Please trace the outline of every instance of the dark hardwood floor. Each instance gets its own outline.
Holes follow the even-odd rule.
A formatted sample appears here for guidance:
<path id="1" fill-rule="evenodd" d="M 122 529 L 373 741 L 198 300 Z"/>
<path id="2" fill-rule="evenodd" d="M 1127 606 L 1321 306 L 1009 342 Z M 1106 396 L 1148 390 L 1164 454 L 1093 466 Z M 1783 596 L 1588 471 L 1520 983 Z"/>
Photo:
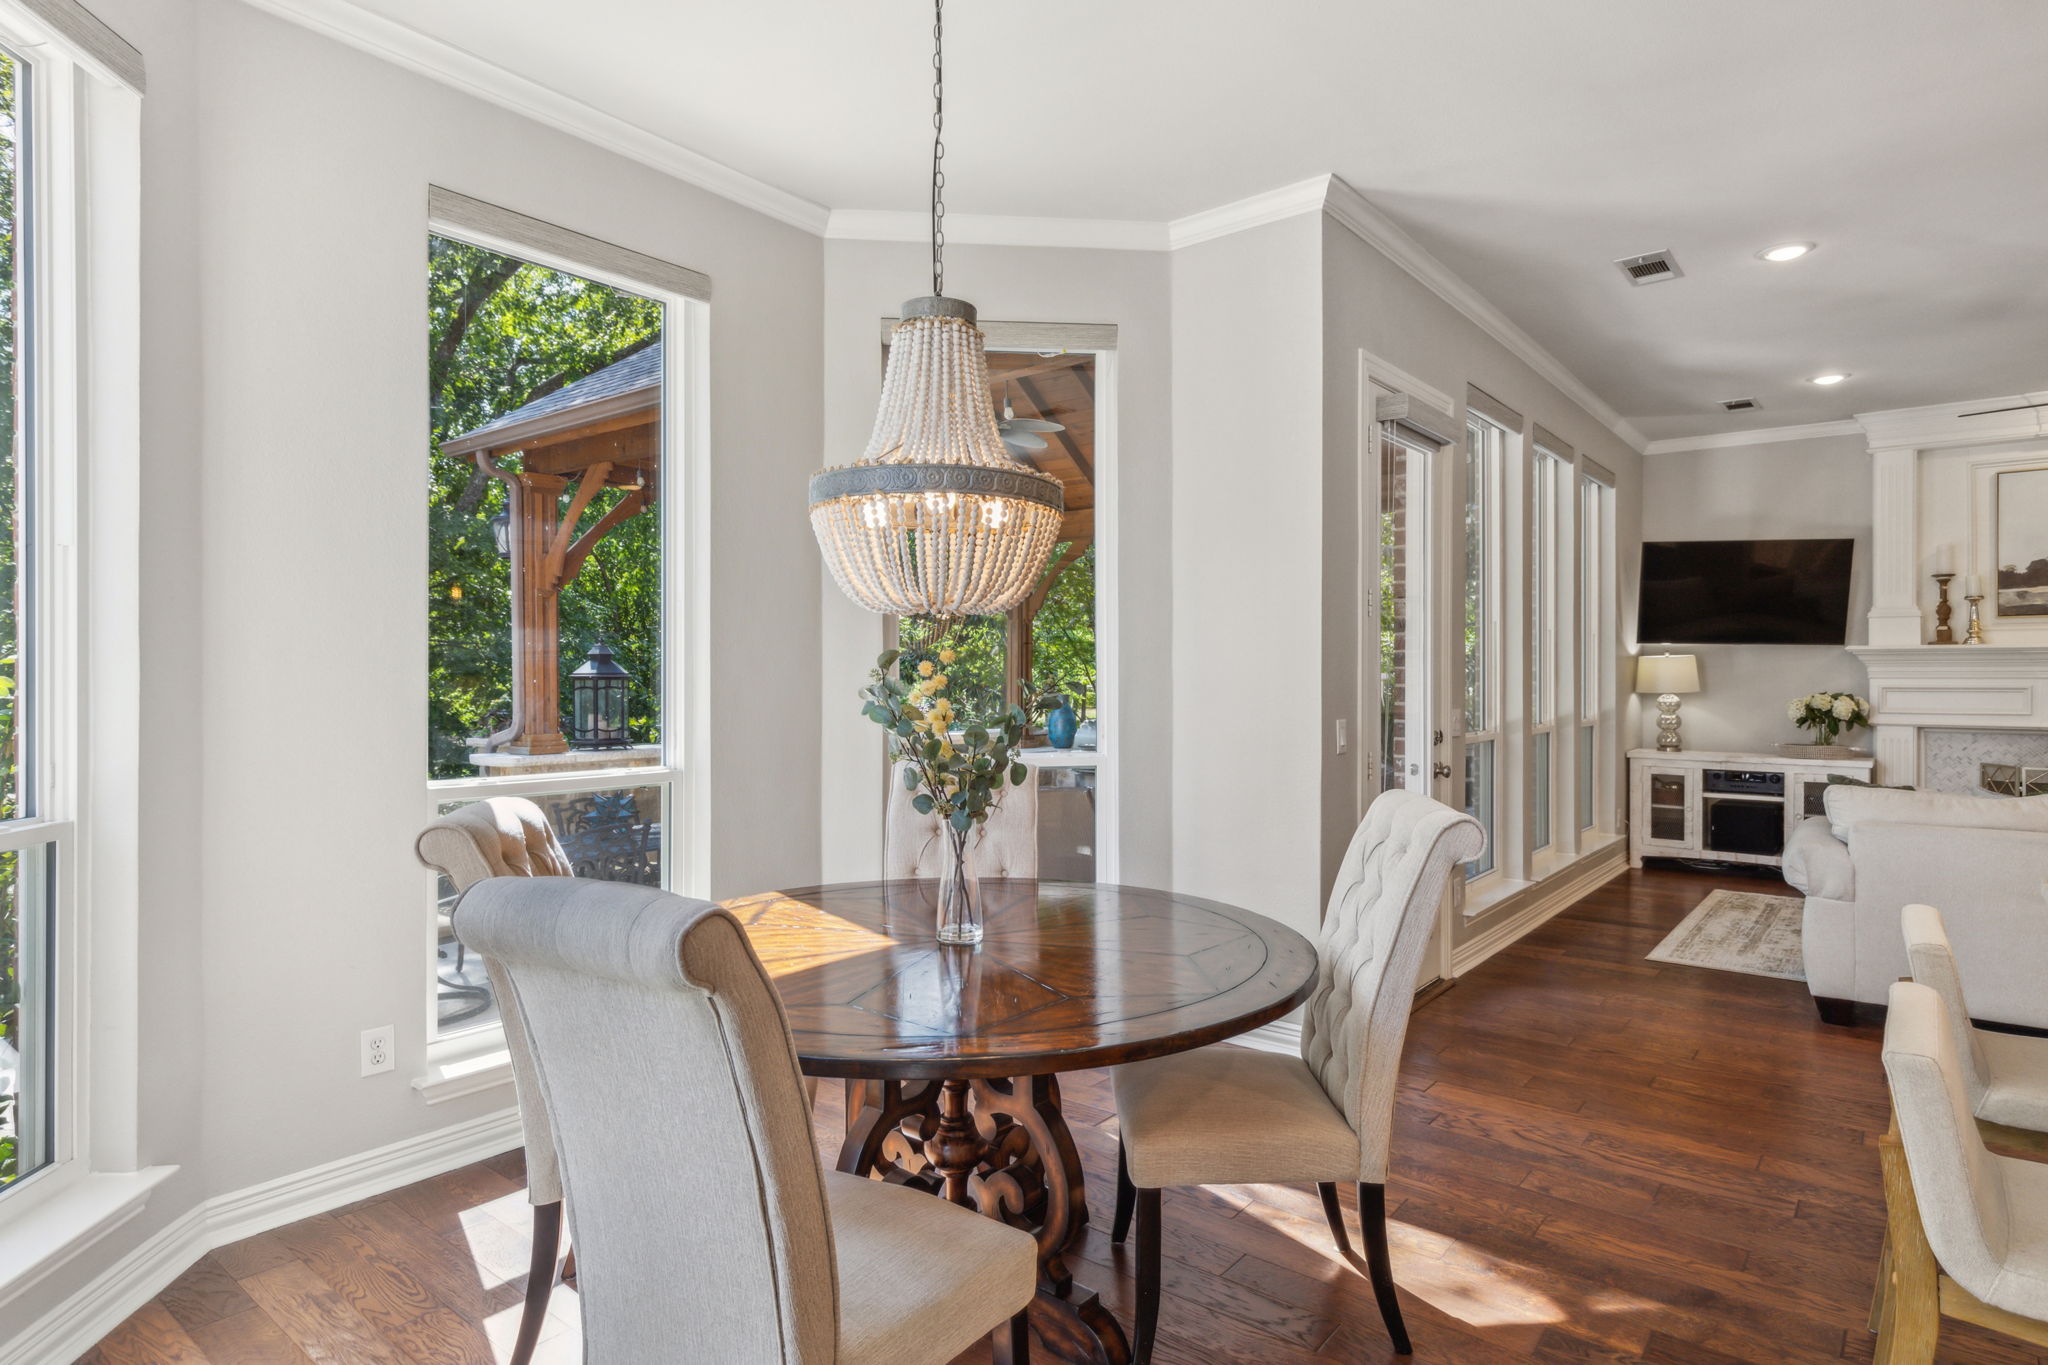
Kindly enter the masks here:
<path id="1" fill-rule="evenodd" d="M 1419 1360 L 1481 1365 L 1528 1361 L 1688 1364 L 1871 1359 L 1873 1340 L 1864 1325 L 1883 1218 L 1875 1144 L 1888 1122 L 1875 1030 L 1820 1025 L 1801 984 L 1648 962 L 1643 955 L 1714 886 L 1789 894 L 1778 882 L 1649 870 L 1621 876 L 1419 1009 L 1409 1036 L 1389 1189 L 1394 1263 Z M 515 1153 L 215 1251 L 84 1358 L 94 1365 L 301 1365 L 351 1362 L 491 1362 L 508 1352 L 525 1280 L 527 1212 Z M 1161 1365 L 1264 1365 L 1392 1358 L 1368 1286 L 1333 1253 L 1313 1189 L 1257 1186 L 1167 1193 Z M 1108 1243 L 1116 1125 L 1106 1076 L 1086 1073 L 1066 1085 L 1067 1104 L 1089 1172 L 1092 1218 L 1077 1270 L 1129 1322 L 1131 1254 Z M 1989 1365 L 2048 1365 L 2034 1352 L 1958 1324 L 1945 1324 L 1941 1360 Z M 573 1290 L 558 1291 L 539 1365 L 580 1361 Z M 821 1103 L 820 1131 L 837 1131 L 837 1108 Z"/>

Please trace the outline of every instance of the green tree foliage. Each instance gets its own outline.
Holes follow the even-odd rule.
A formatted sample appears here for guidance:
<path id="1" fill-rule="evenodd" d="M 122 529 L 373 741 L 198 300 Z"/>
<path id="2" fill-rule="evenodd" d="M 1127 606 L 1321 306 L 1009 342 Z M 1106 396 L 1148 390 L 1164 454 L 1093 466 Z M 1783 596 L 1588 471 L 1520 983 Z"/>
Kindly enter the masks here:
<path id="1" fill-rule="evenodd" d="M 904 681 L 915 684 L 918 664 L 936 660 L 941 649 L 953 650 L 956 658 L 946 666 L 951 700 L 961 716 L 988 725 L 999 724 L 1009 709 L 1005 697 L 1008 618 L 999 615 L 962 618 L 909 617 L 899 620 L 897 670 Z M 1033 621 L 1030 675 L 1035 686 L 1063 691 L 1081 715 L 1087 716 L 1095 694 L 1097 673 L 1094 615 L 1095 589 L 1095 548 L 1091 545 L 1059 572 Z M 1071 543 L 1055 546 L 1046 573 L 1061 565 Z"/>
<path id="2" fill-rule="evenodd" d="M 16 364 L 18 235 L 17 229 L 18 113 L 19 72 L 15 60 L 0 51 L 0 529 L 0 649 L 0 801 L 0 819 L 22 814 L 17 749 L 16 687 L 20 612 L 18 568 L 23 527 L 18 517 L 18 369 Z M 17 853 L 0 854 L 0 1055 L 12 1055 L 22 1044 Z M 19 1175 L 18 1128 L 21 1097 L 11 1090 L 0 1090 L 0 1186 Z"/>
<path id="3" fill-rule="evenodd" d="M 607 286 L 440 237 L 430 237 L 428 253 L 432 456 L 429 477 L 430 774 L 436 778 L 476 776 L 464 739 L 492 732 L 509 719 L 511 684 L 509 566 L 498 554 L 488 520 L 506 509 L 504 484 L 480 478 L 471 459 L 442 456 L 440 445 L 656 343 L 662 335 L 663 306 Z M 657 510 L 649 509 L 609 533 L 562 594 L 560 609 L 564 706 L 568 675 L 595 642 L 607 642 L 633 679 L 630 716 L 635 739 L 651 741 L 660 737 L 660 542 Z M 610 489 L 592 501 L 582 524 L 591 525 L 625 494 Z"/>

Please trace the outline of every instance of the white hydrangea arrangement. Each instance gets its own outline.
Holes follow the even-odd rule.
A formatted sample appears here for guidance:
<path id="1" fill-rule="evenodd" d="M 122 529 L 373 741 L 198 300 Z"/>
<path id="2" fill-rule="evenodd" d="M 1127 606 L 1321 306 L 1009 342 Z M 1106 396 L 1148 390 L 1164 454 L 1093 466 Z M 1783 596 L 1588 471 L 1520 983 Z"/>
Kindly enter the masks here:
<path id="1" fill-rule="evenodd" d="M 1818 692 L 1792 700 L 1787 707 L 1788 718 L 1801 728 L 1812 732 L 1815 744 L 1832 745 L 1843 732 L 1869 724 L 1871 712 L 1868 700 L 1853 693 L 1839 692 Z"/>

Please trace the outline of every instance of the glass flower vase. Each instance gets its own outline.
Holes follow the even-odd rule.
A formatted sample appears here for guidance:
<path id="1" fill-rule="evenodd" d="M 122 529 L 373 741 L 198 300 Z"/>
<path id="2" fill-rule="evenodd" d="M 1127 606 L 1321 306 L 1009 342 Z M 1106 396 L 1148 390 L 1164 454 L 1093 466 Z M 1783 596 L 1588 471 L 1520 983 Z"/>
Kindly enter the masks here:
<path id="1" fill-rule="evenodd" d="M 976 880 L 972 875 L 967 858 L 968 832 L 955 830 L 949 825 L 946 830 L 950 857 L 940 886 L 937 937 L 942 944 L 971 945 L 981 942 L 984 930 Z"/>

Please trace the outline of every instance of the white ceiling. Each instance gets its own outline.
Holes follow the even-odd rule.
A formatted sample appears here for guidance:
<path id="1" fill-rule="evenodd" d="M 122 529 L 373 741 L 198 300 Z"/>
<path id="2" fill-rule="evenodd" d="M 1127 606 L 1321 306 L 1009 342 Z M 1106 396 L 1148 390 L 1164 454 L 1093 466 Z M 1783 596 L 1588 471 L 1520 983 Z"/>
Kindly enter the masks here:
<path id="1" fill-rule="evenodd" d="M 1280 0 L 1224 6 L 1209 0 L 1039 0 L 1029 5 L 957 0 L 948 10 L 948 206 L 961 213 L 1164 221 L 1331 171 L 1354 185 L 1652 439 L 1836 420 L 1864 411 L 2048 388 L 2048 7 L 2037 0 L 1456 0 Z M 929 5 L 920 0 L 352 0 L 356 4 L 833 209 L 917 209 L 925 200 L 929 127 Z M 1610 261 L 1663 247 L 1675 250 L 1686 279 L 1631 289 Z M 1753 253 L 1783 240 L 1818 240 L 1822 249 L 1798 263 L 1765 265 Z M 1717 399 L 1757 397 L 1759 412 L 1725 415 Z M 1830 369 L 1854 378 L 1829 390 L 1802 381 Z"/>

